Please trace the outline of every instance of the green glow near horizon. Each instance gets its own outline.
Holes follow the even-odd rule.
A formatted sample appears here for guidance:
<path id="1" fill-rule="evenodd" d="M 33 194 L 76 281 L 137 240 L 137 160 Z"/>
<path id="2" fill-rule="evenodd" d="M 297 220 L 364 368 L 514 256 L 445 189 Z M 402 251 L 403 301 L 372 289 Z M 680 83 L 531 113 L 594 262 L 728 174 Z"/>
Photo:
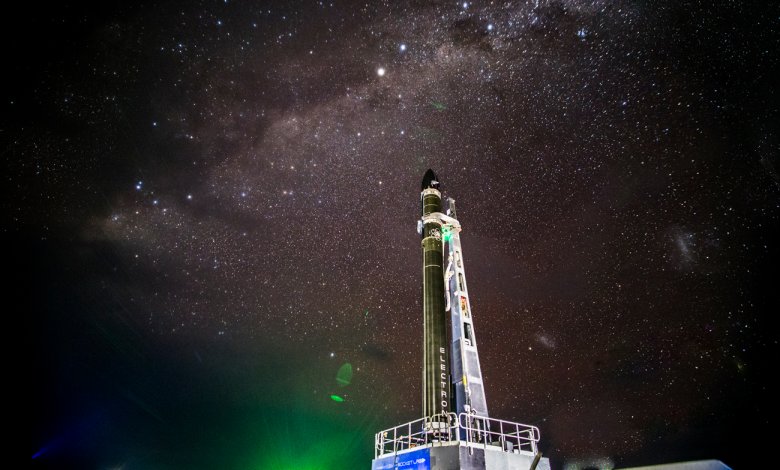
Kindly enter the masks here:
<path id="1" fill-rule="evenodd" d="M 370 463 L 373 453 L 371 442 L 376 426 L 362 420 L 364 415 L 351 415 L 344 412 L 352 402 L 334 403 L 326 401 L 303 402 L 289 396 L 284 407 L 261 411 L 262 415 L 247 416 L 246 422 L 249 426 L 243 429 L 235 429 L 233 436 L 238 442 L 228 441 L 230 448 L 218 447 L 218 454 L 224 456 L 220 466 L 219 460 L 211 462 L 205 468 L 245 469 L 314 470 L 361 468 Z"/>

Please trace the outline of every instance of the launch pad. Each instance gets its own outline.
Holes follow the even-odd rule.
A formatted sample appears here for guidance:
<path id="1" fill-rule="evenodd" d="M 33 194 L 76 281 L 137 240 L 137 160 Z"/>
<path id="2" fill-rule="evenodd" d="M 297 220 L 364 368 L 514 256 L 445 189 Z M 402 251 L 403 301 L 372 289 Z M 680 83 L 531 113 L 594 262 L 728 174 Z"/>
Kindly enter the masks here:
<path id="1" fill-rule="evenodd" d="M 550 470 L 549 461 L 541 458 L 537 448 L 539 430 L 534 426 L 462 413 L 458 415 L 448 413 L 446 426 L 432 428 L 429 418 L 423 418 L 377 433 L 375 437 L 375 457 L 372 463 L 372 470 L 412 469 L 417 470 L 452 470 L 456 469 L 471 470 L 506 470 L 523 469 Z M 443 421 L 433 421 L 438 424 Z"/>
<path id="2" fill-rule="evenodd" d="M 540 438 L 538 427 L 489 418 L 477 346 L 477 341 L 467 286 L 460 238 L 461 226 L 456 216 L 454 200 L 449 198 L 446 214 L 443 210 L 438 178 L 430 168 L 423 177 L 420 197 L 422 214 L 418 222 L 418 233 L 422 236 L 423 266 L 423 351 L 422 388 L 423 418 L 379 432 L 375 437 L 375 454 L 371 470 L 457 470 L 549 470 L 549 460 L 542 458 L 537 446 Z"/>

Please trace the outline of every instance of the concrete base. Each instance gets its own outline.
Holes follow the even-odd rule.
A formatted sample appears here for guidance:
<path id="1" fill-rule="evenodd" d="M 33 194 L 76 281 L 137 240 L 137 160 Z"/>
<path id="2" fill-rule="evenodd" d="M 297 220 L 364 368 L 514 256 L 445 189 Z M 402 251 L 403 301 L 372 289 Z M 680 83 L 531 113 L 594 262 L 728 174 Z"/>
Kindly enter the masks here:
<path id="1" fill-rule="evenodd" d="M 493 450 L 490 445 L 486 448 L 481 446 L 470 447 L 463 445 L 447 445 L 432 447 L 420 447 L 406 450 L 393 455 L 389 455 L 372 460 L 372 470 L 529 470 L 534 458 L 534 454 L 526 453 L 515 453 L 505 452 L 497 447 Z M 536 468 L 538 470 L 551 470 L 548 458 L 542 458 Z"/>

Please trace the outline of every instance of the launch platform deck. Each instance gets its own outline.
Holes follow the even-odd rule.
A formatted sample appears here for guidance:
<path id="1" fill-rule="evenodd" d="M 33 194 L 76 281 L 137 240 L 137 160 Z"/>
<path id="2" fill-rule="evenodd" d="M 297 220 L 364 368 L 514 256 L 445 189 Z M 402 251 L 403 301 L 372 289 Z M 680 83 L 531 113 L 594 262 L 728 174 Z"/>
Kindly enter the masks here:
<path id="1" fill-rule="evenodd" d="M 392 470 L 397 469 L 436 470 L 465 469 L 526 470 L 530 468 L 538 452 L 539 430 L 534 426 L 462 413 L 447 413 L 445 422 L 432 422 L 428 419 L 423 418 L 379 432 L 375 437 L 375 458 L 372 464 L 372 470 Z M 536 468 L 540 470 L 549 469 L 549 462 L 542 458 Z"/>

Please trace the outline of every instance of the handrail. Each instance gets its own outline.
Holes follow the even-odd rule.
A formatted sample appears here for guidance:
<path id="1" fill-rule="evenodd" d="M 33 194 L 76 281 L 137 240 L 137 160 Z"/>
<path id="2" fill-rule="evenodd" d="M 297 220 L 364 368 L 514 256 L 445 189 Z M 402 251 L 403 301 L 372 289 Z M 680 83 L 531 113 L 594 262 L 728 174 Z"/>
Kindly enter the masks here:
<path id="1" fill-rule="evenodd" d="M 498 446 L 507 453 L 515 450 L 536 453 L 540 435 L 539 429 L 535 426 L 492 418 L 482 417 L 473 414 L 461 413 L 459 417 L 459 427 L 466 431 L 466 441 L 473 443 L 481 443 L 484 447 L 493 446 Z"/>
<path id="2" fill-rule="evenodd" d="M 453 442 L 464 442 L 468 445 L 478 445 L 507 452 L 530 452 L 536 455 L 540 434 L 539 429 L 535 426 L 465 413 L 448 413 L 426 418 L 422 418 L 381 431 L 375 435 L 375 458 L 390 454 L 394 454 L 414 447 L 442 445 Z"/>
<path id="3" fill-rule="evenodd" d="M 426 445 L 434 445 L 457 440 L 457 432 L 452 432 L 459 427 L 456 413 L 448 413 L 428 418 L 422 418 L 378 432 L 375 436 L 375 458 L 384 455 L 391 454 L 411 448 Z"/>

